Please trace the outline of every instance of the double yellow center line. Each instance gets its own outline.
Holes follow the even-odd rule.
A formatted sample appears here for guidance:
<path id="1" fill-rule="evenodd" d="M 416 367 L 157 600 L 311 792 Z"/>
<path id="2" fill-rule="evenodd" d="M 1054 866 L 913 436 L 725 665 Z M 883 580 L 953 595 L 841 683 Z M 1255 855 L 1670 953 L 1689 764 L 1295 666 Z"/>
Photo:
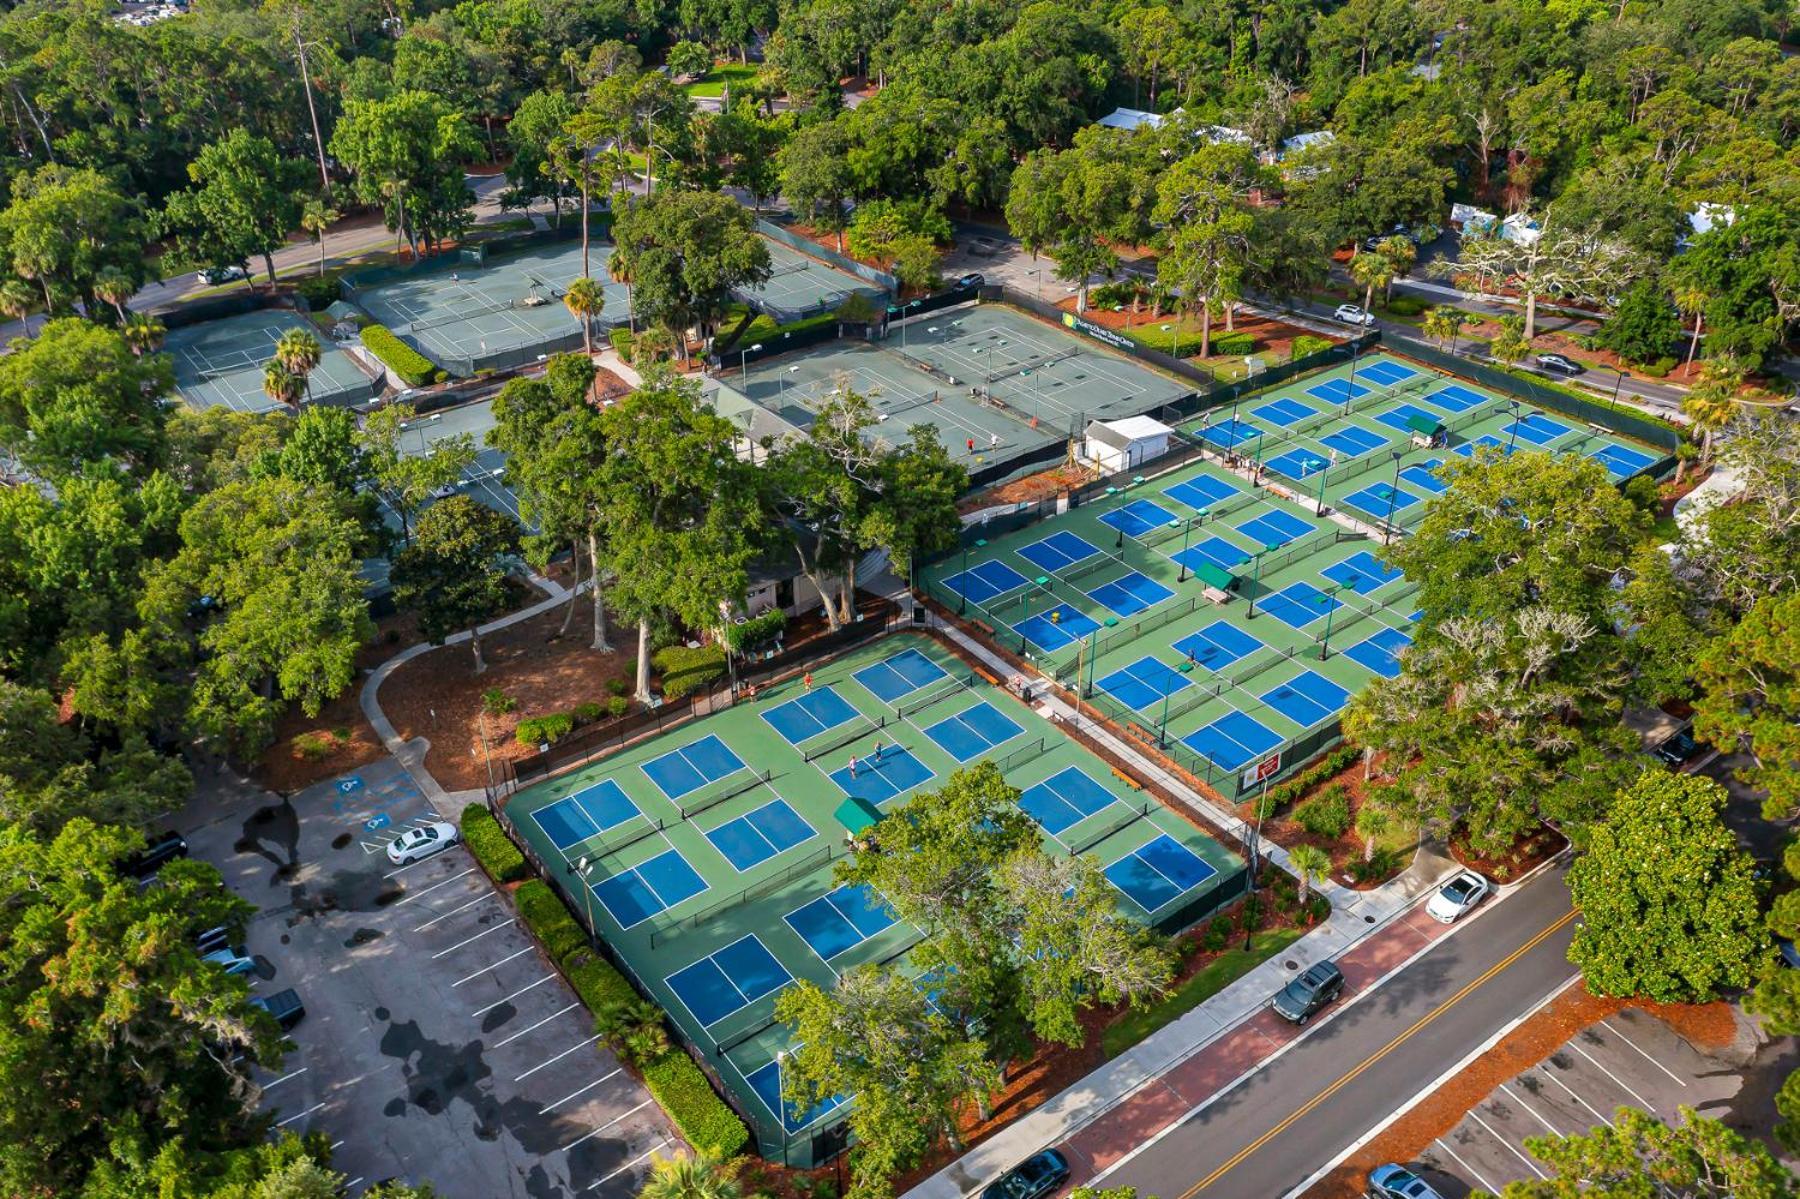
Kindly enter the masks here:
<path id="1" fill-rule="evenodd" d="M 1190 1199 L 1218 1180 L 1288 1129 L 1480 987 L 1511 966 L 1523 956 L 1575 919 L 1577 913 L 1571 909 L 1554 923 L 1537 933 L 1529 940 L 1400 1033 L 1384 1046 L 1340 1077 L 1328 1087 L 1197 1182 L 1181 1195 L 1179 1199 Z"/>

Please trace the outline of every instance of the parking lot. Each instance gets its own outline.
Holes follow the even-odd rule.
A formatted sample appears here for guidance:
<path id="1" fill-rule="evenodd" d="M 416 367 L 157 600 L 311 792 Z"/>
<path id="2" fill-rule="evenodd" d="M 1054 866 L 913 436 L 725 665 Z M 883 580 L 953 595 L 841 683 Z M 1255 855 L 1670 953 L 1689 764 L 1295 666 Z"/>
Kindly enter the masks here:
<path id="1" fill-rule="evenodd" d="M 384 761 L 287 799 L 231 782 L 205 782 L 184 826 L 193 856 L 219 866 L 229 885 L 261 908 L 248 929 L 246 950 L 258 960 L 258 994 L 294 987 L 308 1014 L 290 1035 L 295 1047 L 280 1070 L 263 1079 L 265 1104 L 280 1128 L 327 1133 L 352 1195 L 387 1177 L 430 1182 L 447 1197 L 626 1195 L 634 1193 L 654 1151 L 672 1144 L 671 1133 L 647 1093 L 598 1042 L 589 1016 L 461 846 L 404 867 L 393 867 L 383 851 L 388 840 L 435 814 L 398 765 Z"/>

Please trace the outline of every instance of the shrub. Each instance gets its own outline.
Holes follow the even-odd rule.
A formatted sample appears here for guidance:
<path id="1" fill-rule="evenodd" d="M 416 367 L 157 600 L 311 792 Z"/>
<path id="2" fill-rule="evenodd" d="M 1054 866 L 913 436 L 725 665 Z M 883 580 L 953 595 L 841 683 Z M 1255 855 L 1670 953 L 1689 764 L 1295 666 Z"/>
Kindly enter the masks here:
<path id="1" fill-rule="evenodd" d="M 549 885 L 540 879 L 531 879 L 520 886 L 514 895 L 520 914 L 526 925 L 554 961 L 560 964 L 577 953 L 587 951 L 587 935 Z"/>
<path id="2" fill-rule="evenodd" d="M 610 696 L 617 697 L 624 697 L 630 692 L 631 686 L 630 682 L 622 676 L 606 680 L 605 689 Z"/>
<path id="3" fill-rule="evenodd" d="M 628 327 L 620 326 L 612 329 L 609 333 L 609 340 L 612 347 L 622 360 L 631 361 L 634 344 L 634 335 Z"/>
<path id="4" fill-rule="evenodd" d="M 1638 364 L 1637 368 L 1641 373 L 1654 378 L 1664 378 L 1677 366 L 1677 359 L 1670 356 L 1663 356 L 1650 363 Z"/>
<path id="5" fill-rule="evenodd" d="M 726 669 L 725 652 L 721 647 L 708 645 L 693 650 L 679 644 L 660 649 L 653 657 L 652 664 L 662 677 L 662 693 L 666 701 L 674 701 L 707 686 L 725 674 Z"/>
<path id="6" fill-rule="evenodd" d="M 1293 358 L 1298 359 L 1317 352 L 1331 348 L 1335 343 L 1326 338 L 1310 335 L 1301 335 L 1294 338 L 1291 344 L 1291 351 Z"/>
<path id="7" fill-rule="evenodd" d="M 296 735 L 292 740 L 293 753 L 298 758 L 305 761 L 318 761 L 330 755 L 337 746 L 337 739 L 331 732 L 320 730 Z"/>
<path id="8" fill-rule="evenodd" d="M 1092 306 L 1104 308 L 1131 304 L 1140 293 L 1136 281 L 1123 280 L 1106 283 L 1090 290 L 1089 301 Z"/>
<path id="9" fill-rule="evenodd" d="M 596 701 L 582 701 L 573 710 L 573 717 L 576 724 L 581 725 L 590 724 L 600 719 L 603 715 L 605 710 L 602 704 Z"/>
<path id="10" fill-rule="evenodd" d="M 505 883 L 524 878 L 527 872 L 525 857 L 507 836 L 497 820 L 483 803 L 469 803 L 462 812 L 460 823 L 463 840 L 477 860 L 496 883 Z"/>
<path id="11" fill-rule="evenodd" d="M 575 717 L 569 713 L 552 713 L 537 717 L 533 717 L 520 721 L 515 733 L 516 739 L 520 745 L 531 746 L 554 742 L 566 735 L 575 727 Z"/>
<path id="12" fill-rule="evenodd" d="M 626 695 L 612 695 L 606 702 L 606 711 L 609 716 L 615 718 L 623 717 L 630 709 L 631 700 Z"/>
<path id="13" fill-rule="evenodd" d="M 610 1025 L 613 1013 L 624 1010 L 638 1001 L 638 995 L 627 979 L 605 959 L 592 955 L 584 956 L 577 954 L 578 962 L 564 969 L 571 985 L 588 1010 L 596 1017 L 596 1030 L 606 1037 L 615 1031 Z"/>
<path id="14" fill-rule="evenodd" d="M 1282 784 L 1269 788 L 1262 815 L 1265 820 L 1282 807 L 1298 799 L 1309 790 L 1346 769 L 1357 760 L 1361 752 L 1357 747 L 1344 745 L 1326 755 L 1313 765 Z"/>
<path id="15" fill-rule="evenodd" d="M 1427 306 L 1427 302 L 1417 297 L 1408 295 L 1398 295 L 1393 297 L 1386 303 L 1385 308 L 1390 314 L 1398 316 L 1416 316 L 1421 314 Z"/>
<path id="16" fill-rule="evenodd" d="M 323 275 L 311 274 L 301 279 L 296 288 L 297 292 L 307 303 L 310 308 L 316 311 L 325 309 L 341 298 L 341 292 L 336 275 Z"/>
<path id="17" fill-rule="evenodd" d="M 1200 947 L 1208 952 L 1218 952 L 1226 948 L 1230 935 L 1229 919 L 1221 917 L 1211 921 L 1199 938 Z"/>
<path id="18" fill-rule="evenodd" d="M 497 688 L 490 688 L 483 692 L 482 701 L 484 710 L 488 715 L 497 716 L 516 711 L 519 701 Z"/>
<path id="19" fill-rule="evenodd" d="M 698 1152 L 715 1154 L 721 1159 L 729 1159 L 741 1151 L 749 1141 L 748 1131 L 742 1122 L 716 1094 L 699 1068 L 684 1052 L 676 1050 L 667 1053 L 644 1068 L 642 1080 L 686 1141 Z"/>
<path id="20" fill-rule="evenodd" d="M 1313 836 L 1329 840 L 1337 840 L 1350 828 L 1351 818 L 1348 793 L 1341 785 L 1333 784 L 1312 799 L 1300 804 L 1295 810 L 1294 819 L 1305 831 Z"/>
<path id="21" fill-rule="evenodd" d="M 1348 864 L 1347 872 L 1354 881 L 1361 883 L 1370 883 L 1382 881 L 1396 872 L 1400 865 L 1399 856 L 1393 848 L 1385 846 L 1376 847 L 1374 854 L 1366 860 L 1359 855 Z"/>
<path id="22" fill-rule="evenodd" d="M 1211 344 L 1211 349 L 1215 355 L 1234 356 L 1243 356 L 1252 353 L 1255 348 L 1255 339 L 1252 334 L 1245 332 L 1230 332 L 1213 337 Z"/>
<path id="23" fill-rule="evenodd" d="M 369 324 L 360 331 L 362 345 L 410 386 L 417 387 L 433 381 L 443 374 L 430 360 L 402 341 L 382 324 Z"/>
<path id="24" fill-rule="evenodd" d="M 739 624 L 727 626 L 724 638 L 733 651 L 741 653 L 747 649 L 758 648 L 775 640 L 785 629 L 787 618 L 786 612 L 779 608 L 772 608 Z"/>

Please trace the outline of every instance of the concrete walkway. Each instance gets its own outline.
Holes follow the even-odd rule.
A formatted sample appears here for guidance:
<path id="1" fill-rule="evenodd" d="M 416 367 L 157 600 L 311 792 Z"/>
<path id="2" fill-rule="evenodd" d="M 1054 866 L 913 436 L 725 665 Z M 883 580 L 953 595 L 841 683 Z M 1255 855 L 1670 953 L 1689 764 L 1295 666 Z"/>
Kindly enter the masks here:
<path id="1" fill-rule="evenodd" d="M 1356 892 L 1327 879 L 1315 885 L 1333 904 L 1330 918 L 1279 956 L 1269 959 L 1190 1012 L 1101 1067 L 909 1191 L 904 1199 L 961 1199 L 1040 1149 L 1061 1143 L 1127 1103 L 1263 1011 L 1270 996 L 1299 972 L 1318 960 L 1339 957 L 1382 933 L 1457 867 L 1431 847 L 1423 847 L 1407 871 L 1378 889 Z M 1053 695 L 1035 706 L 1049 720 L 1071 724 L 1179 801 L 1224 838 L 1243 846 L 1252 832 L 1245 821 L 1211 803 L 1137 747 L 1083 716 Z M 1003 678 L 1018 673 L 1013 666 L 969 634 L 933 614 L 933 625 Z M 1288 853 L 1281 847 L 1264 842 L 1262 857 L 1289 870 Z M 1396 927 L 1393 932 L 1397 945 L 1402 935 L 1409 948 L 1419 940 L 1417 931 Z M 1134 1134 L 1153 1135 L 1160 1128 L 1134 1128 Z"/>

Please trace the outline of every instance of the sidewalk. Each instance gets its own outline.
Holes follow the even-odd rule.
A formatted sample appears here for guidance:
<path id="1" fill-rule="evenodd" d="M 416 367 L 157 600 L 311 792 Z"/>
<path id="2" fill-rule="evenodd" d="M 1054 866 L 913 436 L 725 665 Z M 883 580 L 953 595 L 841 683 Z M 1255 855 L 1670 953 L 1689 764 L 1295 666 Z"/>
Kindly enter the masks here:
<path id="1" fill-rule="evenodd" d="M 1456 868 L 1453 862 L 1424 846 L 1407 872 L 1378 889 L 1358 892 L 1325 879 L 1316 888 L 1332 902 L 1331 917 L 1281 955 L 1262 963 L 1200 1006 L 1099 1068 L 909 1191 L 904 1199 L 960 1199 L 1039 1150 L 1057 1144 L 1069 1154 L 1076 1186 L 1087 1182 L 1181 1119 L 1194 1107 L 1270 1057 L 1300 1034 L 1265 1010 L 1270 996 L 1313 962 L 1330 957 L 1339 963 L 1353 992 L 1372 983 L 1448 931 L 1412 905 Z M 1072 724 L 1185 805 L 1224 840 L 1242 845 L 1250 831 L 1243 820 L 1217 807 L 1133 745 L 1079 715 L 1062 699 L 1051 695 L 1035 707 L 1050 720 Z M 1004 678 L 1016 669 L 958 627 L 933 617 L 933 625 Z M 1287 869 L 1289 856 L 1280 846 L 1263 842 L 1263 858 Z"/>

